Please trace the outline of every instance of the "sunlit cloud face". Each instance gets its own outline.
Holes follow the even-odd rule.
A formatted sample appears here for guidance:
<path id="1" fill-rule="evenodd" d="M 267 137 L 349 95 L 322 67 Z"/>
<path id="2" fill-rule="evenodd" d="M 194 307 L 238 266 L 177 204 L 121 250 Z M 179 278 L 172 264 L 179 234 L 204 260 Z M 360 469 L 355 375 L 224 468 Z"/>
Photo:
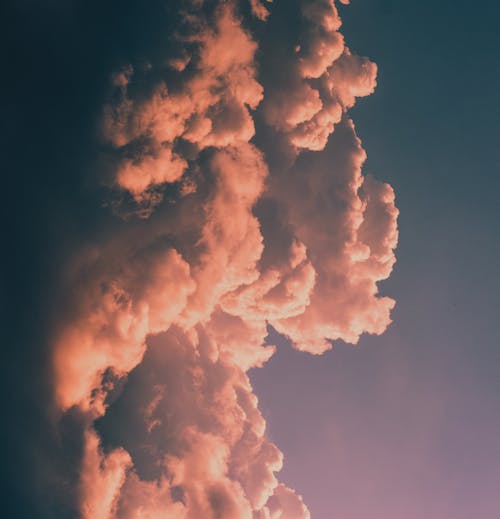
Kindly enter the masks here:
<path id="1" fill-rule="evenodd" d="M 166 49 L 163 65 L 130 64 L 110 73 L 110 96 L 103 104 L 100 133 L 110 156 L 114 192 L 123 200 L 114 206 L 119 215 L 121 202 L 133 205 L 136 219 L 108 240 L 76 252 L 67 279 L 75 298 L 74 309 L 55 329 L 53 356 L 56 402 L 63 413 L 76 408 L 85 417 L 78 493 L 80 514 L 86 519 L 179 517 L 184 518 L 308 519 L 309 513 L 299 494 L 278 482 L 283 455 L 266 436 L 266 426 L 246 372 L 262 365 L 274 354 L 275 346 L 265 345 L 269 325 L 289 339 L 296 348 L 319 355 L 336 339 L 356 343 L 362 333 L 381 334 L 388 326 L 394 301 L 378 295 L 377 283 L 391 274 L 397 240 L 397 212 L 391 187 L 361 173 L 366 155 L 346 111 L 375 88 L 376 65 L 349 52 L 340 33 L 341 22 L 333 0 L 300 1 L 295 14 L 301 31 L 267 57 L 249 27 L 272 31 L 273 16 L 279 17 L 279 2 L 185 2 L 181 12 L 182 26 L 174 35 L 176 53 Z M 276 81 L 262 72 L 268 59 L 274 60 Z M 267 136 L 264 143 L 255 128 L 263 128 Z"/>

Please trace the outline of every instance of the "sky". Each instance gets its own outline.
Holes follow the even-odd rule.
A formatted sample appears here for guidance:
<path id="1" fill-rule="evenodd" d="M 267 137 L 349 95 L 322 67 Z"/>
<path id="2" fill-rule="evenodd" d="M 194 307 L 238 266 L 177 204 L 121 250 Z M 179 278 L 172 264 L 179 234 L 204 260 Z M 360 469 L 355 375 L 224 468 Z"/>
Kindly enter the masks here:
<path id="1" fill-rule="evenodd" d="M 482 3 L 378 0 L 332 4 L 329 0 L 253 2 L 78 2 L 22 0 L 5 5 L 3 106 L 5 262 L 1 288 L 5 338 L 2 352 L 4 408 L 2 477 L 3 505 L 9 517 L 121 519 L 157 518 L 344 519 L 496 518 L 500 515 L 499 378 L 497 260 L 500 247 L 498 193 L 498 18 L 500 8 L 491 0 Z"/>

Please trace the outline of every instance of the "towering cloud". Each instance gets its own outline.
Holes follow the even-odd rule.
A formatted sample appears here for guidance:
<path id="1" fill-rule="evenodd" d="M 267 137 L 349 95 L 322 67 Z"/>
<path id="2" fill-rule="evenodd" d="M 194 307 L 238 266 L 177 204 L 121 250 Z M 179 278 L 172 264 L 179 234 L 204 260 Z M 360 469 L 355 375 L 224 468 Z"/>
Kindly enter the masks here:
<path id="1" fill-rule="evenodd" d="M 78 412 L 82 418 L 82 449 L 77 492 L 79 512 L 84 519 L 199 518 L 302 519 L 311 516 L 301 497 L 277 480 L 283 455 L 265 435 L 265 424 L 246 372 L 265 363 L 276 349 L 265 342 L 269 325 L 287 337 L 297 349 L 322 354 L 336 338 L 355 343 L 363 332 L 381 334 L 389 323 L 393 300 L 378 295 L 377 283 L 391 274 L 397 237 L 395 198 L 391 187 L 361 173 L 365 155 L 347 111 L 359 96 L 368 95 L 375 87 L 376 65 L 349 52 L 339 31 L 341 22 L 333 0 L 302 1 L 293 15 L 301 31 L 272 49 L 259 45 L 249 29 L 256 26 L 268 41 L 283 5 L 252 0 L 246 5 L 231 1 L 207 2 L 191 0 L 182 4 L 179 26 L 163 59 L 125 65 L 111 76 L 111 92 L 103 107 L 101 135 L 109 169 L 116 213 L 129 216 L 110 234 L 102 233 L 89 245 L 74 252 L 64 281 L 75 297 L 53 333 L 54 396 L 61 413 Z"/>

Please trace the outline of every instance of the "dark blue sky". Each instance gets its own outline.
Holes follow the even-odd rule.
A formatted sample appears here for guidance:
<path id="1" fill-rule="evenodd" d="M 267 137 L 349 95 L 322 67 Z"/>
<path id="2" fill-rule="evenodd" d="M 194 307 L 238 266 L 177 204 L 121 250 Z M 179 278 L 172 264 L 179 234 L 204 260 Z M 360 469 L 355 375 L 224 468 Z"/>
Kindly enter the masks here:
<path id="1" fill-rule="evenodd" d="M 356 348 L 338 343 L 333 351 L 318 359 L 294 351 L 284 345 L 274 359 L 253 376 L 272 437 L 285 453 L 284 481 L 301 490 L 314 518 L 461 519 L 499 517 L 500 438 L 500 346 L 498 327 L 500 280 L 497 268 L 500 250 L 499 147 L 500 33 L 498 29 L 500 6 L 490 0 L 477 5 L 461 1 L 431 2 L 356 1 L 342 10 L 345 39 L 354 52 L 371 57 L 380 67 L 377 93 L 359 101 L 351 114 L 369 157 L 364 170 L 390 183 L 395 189 L 400 212 L 398 262 L 391 278 L 380 288 L 397 301 L 391 328 L 381 337 L 364 337 Z"/>

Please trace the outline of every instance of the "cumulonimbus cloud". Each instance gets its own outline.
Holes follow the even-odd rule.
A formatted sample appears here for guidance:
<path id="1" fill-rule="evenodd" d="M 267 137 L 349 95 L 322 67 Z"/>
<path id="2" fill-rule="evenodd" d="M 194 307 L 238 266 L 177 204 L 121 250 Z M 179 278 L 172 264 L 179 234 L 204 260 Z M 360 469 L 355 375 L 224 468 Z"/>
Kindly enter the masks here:
<path id="1" fill-rule="evenodd" d="M 125 225 L 109 241 L 77 252 L 67 280 L 76 297 L 74 306 L 54 334 L 55 398 L 62 413 L 75 407 L 86 417 L 78 493 L 81 516 L 86 519 L 179 517 L 184 518 L 304 519 L 311 516 L 301 497 L 277 480 L 283 455 L 265 435 L 265 424 L 246 371 L 262 365 L 274 354 L 274 346 L 264 345 L 269 325 L 290 339 L 296 348 L 318 354 L 331 347 L 331 340 L 340 339 L 355 343 L 362 333 L 382 333 L 389 324 L 393 300 L 378 295 L 377 282 L 388 277 L 395 260 L 398 215 L 391 187 L 361 173 L 365 154 L 346 110 L 375 87 L 376 65 L 349 52 L 339 31 L 340 19 L 333 0 L 311 0 L 300 3 L 301 32 L 291 52 L 282 57 L 280 74 L 289 80 L 275 83 L 259 77 L 258 46 L 235 2 L 222 1 L 210 9 L 199 1 L 187 2 L 182 13 L 185 28 L 174 36 L 183 49 L 158 68 L 126 66 L 112 76 L 113 94 L 104 107 L 101 132 L 111 151 L 115 189 L 130 196 L 140 215 L 140 238 Z M 269 150 L 256 146 L 254 117 L 260 117 L 289 152 L 281 167 L 268 166 Z M 249 12 L 265 25 L 272 20 L 274 5 L 251 0 Z M 126 381 L 118 401 L 112 394 Z M 166 192 L 168 211 L 160 211 Z M 126 422 L 118 410 L 126 408 Z"/>

